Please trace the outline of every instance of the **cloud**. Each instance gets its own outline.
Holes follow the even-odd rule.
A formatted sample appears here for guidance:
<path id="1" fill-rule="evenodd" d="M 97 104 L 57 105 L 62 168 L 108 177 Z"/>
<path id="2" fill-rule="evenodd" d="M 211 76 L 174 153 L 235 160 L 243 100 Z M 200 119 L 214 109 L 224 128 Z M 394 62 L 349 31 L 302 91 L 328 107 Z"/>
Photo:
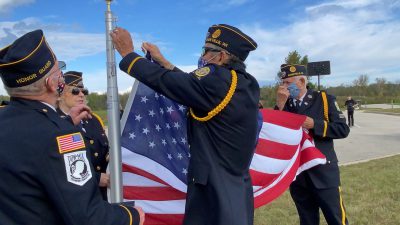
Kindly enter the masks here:
<path id="1" fill-rule="evenodd" d="M 98 33 L 76 32 L 68 25 L 52 24 L 44 23 L 40 20 L 36 18 L 26 18 L 19 21 L 10 21 L 0 22 L 0 49 L 10 44 L 19 37 L 28 32 L 37 29 L 43 29 L 47 41 L 54 51 L 58 59 L 61 60 L 66 61 L 67 65 L 72 61 L 76 61 L 88 56 L 95 56 L 101 54 L 105 54 L 106 47 L 105 33 Z M 106 63 L 99 65 L 99 67 L 104 69 L 86 74 L 88 86 L 95 92 L 99 92 L 107 90 Z M 170 52 L 171 50 L 168 43 L 160 41 L 152 36 L 147 34 L 140 34 L 135 33 L 131 34 L 134 38 L 136 48 L 139 48 L 144 40 L 154 43 L 164 52 Z M 118 79 L 121 86 L 120 91 L 126 91 L 133 83 L 133 79 L 127 75 L 123 74 Z M 2 86 L 0 89 L 0 95 L 5 95 L 6 93 Z"/>
<path id="2" fill-rule="evenodd" d="M 280 65 L 290 51 L 296 50 L 302 55 L 308 55 L 310 61 L 319 61 L 330 60 L 332 75 L 325 78 L 330 82 L 335 84 L 348 83 L 361 74 L 367 74 L 373 78 L 381 76 L 394 81 L 400 74 L 384 72 L 389 69 L 399 71 L 400 51 L 400 21 L 395 16 L 395 8 L 385 8 L 380 6 L 394 1 L 371 1 L 335 1 L 306 8 L 304 19 L 295 21 L 287 26 L 276 30 L 270 30 L 259 25 L 241 25 L 242 29 L 257 41 L 259 48 L 251 54 L 247 62 L 250 73 L 260 80 L 274 80 Z M 328 13 L 320 13 L 322 8 L 337 6 L 342 10 L 332 10 Z"/>
<path id="3" fill-rule="evenodd" d="M 20 21 L 0 22 L 0 45 L 1 47 L 9 45 L 18 37 L 30 31 L 37 29 L 42 29 L 47 40 L 59 59 L 66 61 L 75 60 L 81 57 L 96 55 L 106 51 L 105 45 L 106 41 L 105 33 L 95 33 L 79 32 L 71 29 L 71 25 L 65 25 L 50 23 L 44 23 L 40 20 L 36 18 L 27 18 Z M 168 47 L 168 43 L 162 42 L 156 39 L 150 35 L 133 33 L 132 36 L 134 37 L 136 46 L 139 47 L 144 40 L 152 42 L 158 45 L 160 49 L 166 52 L 171 51 Z"/>
<path id="4" fill-rule="evenodd" d="M 17 7 L 30 4 L 35 2 L 35 0 L 0 0 L 0 13 L 9 13 L 13 8 L 17 8 Z"/>

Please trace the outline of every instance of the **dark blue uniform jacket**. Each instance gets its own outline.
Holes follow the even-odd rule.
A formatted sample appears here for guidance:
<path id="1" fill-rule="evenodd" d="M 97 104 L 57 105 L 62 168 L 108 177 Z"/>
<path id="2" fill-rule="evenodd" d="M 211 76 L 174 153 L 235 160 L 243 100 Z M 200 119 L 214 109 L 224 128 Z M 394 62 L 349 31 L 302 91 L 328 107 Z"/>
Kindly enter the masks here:
<path id="1" fill-rule="evenodd" d="M 75 225 L 92 224 L 127 225 L 131 224 L 129 213 L 134 218 L 138 218 L 137 212 L 132 208 L 109 204 L 102 199 L 98 187 L 98 183 L 93 174 L 93 169 L 88 162 L 87 150 L 85 146 L 63 153 L 66 147 L 60 147 L 60 137 L 73 137 L 70 135 L 75 133 L 75 137 L 79 137 L 80 133 L 69 120 L 63 119 L 50 107 L 38 101 L 34 101 L 17 98 L 12 98 L 10 104 L 0 110 L 0 200 L 0 224 L 15 225 L 24 225 L 28 224 L 37 225 Z"/>
<path id="2" fill-rule="evenodd" d="M 327 95 L 329 122 L 324 122 L 324 109 L 322 97 L 320 92 L 309 90 L 306 94 L 299 109 L 296 110 L 291 98 L 287 101 L 283 110 L 299 114 L 305 115 L 314 119 L 314 128 L 310 130 L 310 132 L 314 139 L 316 147 L 326 156 L 327 164 L 317 166 L 303 172 L 302 174 L 307 174 L 311 179 L 316 188 L 327 188 L 338 187 L 340 184 L 340 180 L 338 164 L 338 160 L 334 148 L 333 138 L 334 139 L 346 138 L 350 131 L 343 114 L 338 107 L 334 96 Z M 298 184 L 302 182 L 301 175 L 297 180 Z"/>
<path id="3" fill-rule="evenodd" d="M 188 135 L 191 155 L 188 173 L 188 185 L 184 225 L 248 225 L 253 224 L 253 195 L 252 186 L 249 174 L 249 167 L 253 155 L 257 131 L 257 122 L 259 95 L 259 86 L 254 77 L 245 72 L 244 68 L 236 68 L 238 77 L 237 88 L 229 104 L 217 116 L 206 122 L 200 122 L 189 116 L 188 125 Z M 135 53 L 129 53 L 120 63 L 120 68 L 146 85 L 179 103 L 192 108 L 196 116 L 203 117 L 223 100 L 227 93 L 232 81 L 231 71 L 218 65 L 211 64 L 190 74 L 182 72 L 176 69 L 173 71 L 165 69 L 141 57 Z"/>
<path id="4" fill-rule="evenodd" d="M 92 118 L 87 120 L 82 121 L 80 125 L 78 126 L 85 140 L 89 155 L 90 155 L 90 161 L 92 164 L 95 171 L 95 175 L 98 182 L 100 181 L 101 173 L 105 173 L 108 165 L 109 157 L 109 146 L 108 139 L 105 133 L 103 121 L 101 119 L 97 114 L 92 113 Z M 107 187 L 99 187 L 101 193 L 104 200 L 107 200 Z M 63 118 L 67 116 L 63 111 L 58 108 L 57 111 Z"/>

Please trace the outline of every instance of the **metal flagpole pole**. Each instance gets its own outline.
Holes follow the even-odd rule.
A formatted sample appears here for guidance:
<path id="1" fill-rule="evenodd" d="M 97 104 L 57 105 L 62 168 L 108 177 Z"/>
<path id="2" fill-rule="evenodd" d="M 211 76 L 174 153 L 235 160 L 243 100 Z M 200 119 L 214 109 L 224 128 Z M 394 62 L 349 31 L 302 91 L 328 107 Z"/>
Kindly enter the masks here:
<path id="1" fill-rule="evenodd" d="M 115 59 L 115 53 L 112 41 L 110 35 L 110 33 L 114 27 L 113 25 L 114 19 L 110 8 L 111 0 L 106 0 L 107 7 L 107 11 L 105 12 L 106 34 L 107 60 L 107 107 L 108 129 L 108 136 L 110 144 L 110 159 L 109 163 L 110 175 L 110 199 L 111 203 L 123 202 L 122 193 L 122 171 L 121 160 L 120 123 L 119 98 L 118 94 L 117 79 Z"/>

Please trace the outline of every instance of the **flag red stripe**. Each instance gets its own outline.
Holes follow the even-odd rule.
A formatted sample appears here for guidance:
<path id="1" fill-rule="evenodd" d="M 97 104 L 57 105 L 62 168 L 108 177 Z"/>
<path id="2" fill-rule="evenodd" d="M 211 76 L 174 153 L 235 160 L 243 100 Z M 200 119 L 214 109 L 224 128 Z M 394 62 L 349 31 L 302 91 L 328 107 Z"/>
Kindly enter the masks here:
<path id="1" fill-rule="evenodd" d="M 61 144 L 61 146 L 66 147 L 72 147 L 83 146 L 83 143 L 76 143 L 74 144 Z"/>
<path id="2" fill-rule="evenodd" d="M 149 179 L 165 185 L 170 186 L 170 185 L 154 175 L 138 168 L 133 166 L 122 163 L 122 171 L 124 172 L 128 172 L 140 175 L 141 176 L 145 177 Z"/>
<path id="3" fill-rule="evenodd" d="M 186 198 L 186 194 L 171 187 L 150 187 L 128 186 L 124 186 L 123 189 L 123 194 L 124 198 L 128 199 L 141 200 L 164 201 L 169 200 L 181 200 Z"/>
<path id="4" fill-rule="evenodd" d="M 144 225 L 181 225 L 183 221 L 183 214 L 152 214 L 146 213 L 145 216 L 145 220 Z"/>
<path id="5" fill-rule="evenodd" d="M 275 180 L 277 179 L 280 174 L 272 174 L 264 173 L 254 170 L 250 170 L 250 173 L 252 181 L 253 186 L 266 186 L 266 185 L 271 183 Z"/>
<path id="6" fill-rule="evenodd" d="M 319 150 L 313 147 L 312 147 L 304 149 L 301 153 L 301 160 L 300 165 L 301 165 L 310 161 L 317 158 L 324 159 L 325 157 Z"/>
<path id="7" fill-rule="evenodd" d="M 260 138 L 257 145 L 256 149 L 256 153 L 267 157 L 279 159 L 284 160 L 290 160 L 293 156 L 297 149 L 297 145 L 290 145 L 279 143 L 265 139 Z"/>
<path id="8" fill-rule="evenodd" d="M 295 114 L 287 112 L 275 110 L 267 109 L 262 109 L 264 110 L 260 110 L 262 114 L 264 123 L 270 123 L 281 126 L 291 129 L 298 129 L 302 125 L 306 118 L 306 116 L 302 115 Z"/>
<path id="9" fill-rule="evenodd" d="M 293 165 L 285 176 L 275 185 L 269 189 L 269 190 L 258 196 L 254 198 L 254 207 L 257 208 L 266 204 L 274 200 L 278 197 L 285 191 L 286 191 L 290 184 L 294 179 L 296 175 L 297 170 L 299 166 L 300 157 L 297 157 L 297 158 Z"/>

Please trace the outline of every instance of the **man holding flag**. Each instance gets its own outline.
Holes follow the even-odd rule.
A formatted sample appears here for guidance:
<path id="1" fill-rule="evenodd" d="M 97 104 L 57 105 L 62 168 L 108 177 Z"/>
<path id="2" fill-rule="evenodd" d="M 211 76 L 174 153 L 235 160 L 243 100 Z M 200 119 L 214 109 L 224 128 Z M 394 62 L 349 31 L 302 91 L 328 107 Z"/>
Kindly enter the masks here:
<path id="1" fill-rule="evenodd" d="M 257 130 L 257 120 L 259 96 L 259 87 L 255 78 L 246 72 L 244 62 L 250 51 L 255 50 L 257 45 L 251 38 L 236 28 L 225 24 L 212 25 L 208 31 L 198 69 L 188 74 L 183 72 L 176 68 L 164 58 L 155 46 L 150 44 L 144 44 L 143 47 L 159 65 L 153 63 L 134 52 L 134 47 L 129 33 L 121 28 L 116 28 L 111 34 L 116 48 L 123 58 L 119 65 L 121 69 L 158 92 L 181 104 L 190 107 L 190 116 L 188 122 L 188 136 L 191 154 L 187 177 L 188 181 L 184 224 L 225 224 L 238 225 L 253 224 L 253 192 L 249 172 L 249 168 L 256 144 Z"/>
<path id="2" fill-rule="evenodd" d="M 290 185 L 290 193 L 296 205 L 300 219 L 300 225 L 319 225 L 319 208 L 321 208 L 326 220 L 329 225 L 343 225 L 348 224 L 343 201 L 340 191 L 340 178 L 339 173 L 338 160 L 334 150 L 333 139 L 345 138 L 349 133 L 349 128 L 346 124 L 345 118 L 337 104 L 334 96 L 328 95 L 323 91 L 319 91 L 307 90 L 307 68 L 303 65 L 297 65 L 283 64 L 281 67 L 280 77 L 283 83 L 278 87 L 276 105 L 275 109 L 277 109 L 308 116 L 302 126 L 303 128 L 308 129 L 315 142 L 315 146 L 326 156 L 327 164 L 317 166 L 305 171 L 296 177 L 296 180 Z"/>

